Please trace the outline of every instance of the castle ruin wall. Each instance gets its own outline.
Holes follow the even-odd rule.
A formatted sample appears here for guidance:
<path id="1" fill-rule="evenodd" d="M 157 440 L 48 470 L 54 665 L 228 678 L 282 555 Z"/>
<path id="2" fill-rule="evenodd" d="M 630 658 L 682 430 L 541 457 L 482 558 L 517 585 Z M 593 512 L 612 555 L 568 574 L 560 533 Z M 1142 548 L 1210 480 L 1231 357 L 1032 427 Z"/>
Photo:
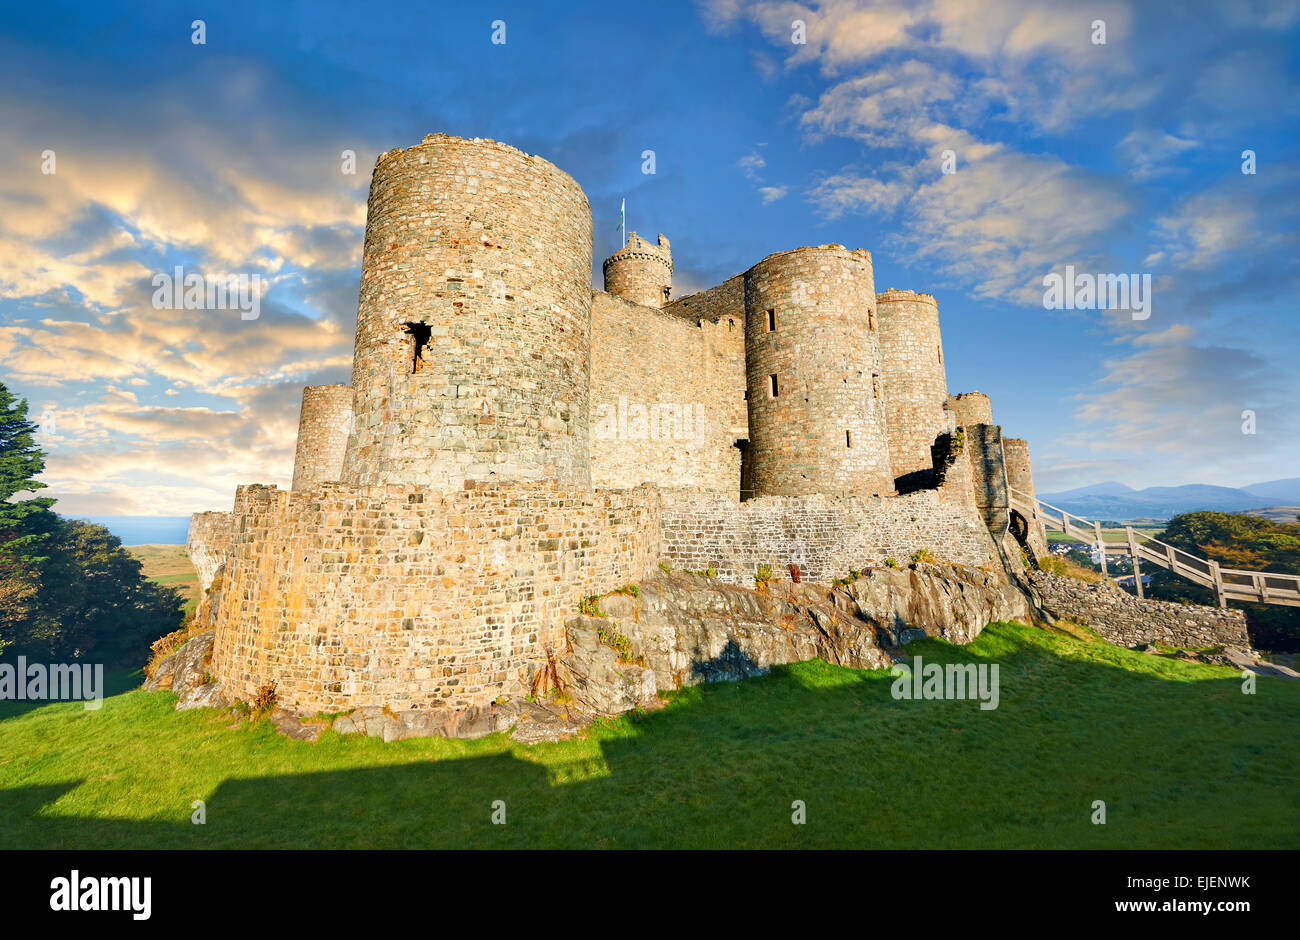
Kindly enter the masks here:
<path id="1" fill-rule="evenodd" d="M 591 473 L 594 486 L 620 488 L 672 480 L 674 484 L 730 493 L 739 499 L 741 453 L 735 442 L 748 436 L 744 421 L 744 332 L 736 318 L 715 321 L 688 319 L 637 305 L 598 291 L 592 301 L 592 356 L 590 396 Z"/>
<path id="2" fill-rule="evenodd" d="M 937 560 L 1001 571 L 1001 563 L 987 527 L 959 491 L 940 488 L 891 497 L 837 497 L 822 495 L 791 497 L 760 497 L 739 504 L 720 495 L 676 489 L 662 491 L 662 557 L 676 567 L 699 571 L 715 568 L 718 578 L 729 583 L 752 586 L 759 565 L 769 565 L 777 578 L 790 578 L 789 564 L 799 564 L 801 580 L 828 583 L 854 569 L 884 565 L 887 558 L 905 566 L 914 552 L 927 548 Z"/>
<path id="3" fill-rule="evenodd" d="M 217 602 L 213 670 L 231 697 L 248 700 L 273 683 L 279 702 L 301 713 L 387 705 L 397 709 L 459 709 L 485 705 L 503 694 L 526 694 L 531 675 L 562 642 L 564 623 L 584 595 L 607 592 L 645 576 L 658 557 L 659 523 L 658 497 L 651 487 L 620 491 L 565 490 L 550 484 L 477 485 L 455 493 L 436 493 L 419 486 L 356 487 L 331 482 L 307 491 L 281 491 L 273 486 L 241 486 L 237 492 L 225 586 Z"/>

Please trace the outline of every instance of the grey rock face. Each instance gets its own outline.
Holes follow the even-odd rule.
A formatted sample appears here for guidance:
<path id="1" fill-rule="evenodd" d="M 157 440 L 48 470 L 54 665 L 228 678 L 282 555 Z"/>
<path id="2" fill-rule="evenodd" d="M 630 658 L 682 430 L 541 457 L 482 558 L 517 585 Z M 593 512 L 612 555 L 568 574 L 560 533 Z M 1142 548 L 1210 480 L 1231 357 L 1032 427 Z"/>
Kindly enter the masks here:
<path id="1" fill-rule="evenodd" d="M 726 681 L 765 674 L 773 665 L 816 659 L 856 668 L 881 668 L 891 663 L 890 650 L 924 636 L 937 636 L 956 643 L 970 642 L 993 620 L 1028 620 L 1031 612 L 1026 597 L 1005 578 L 979 569 L 922 564 L 909 569 L 871 568 L 853 582 L 833 590 L 814 584 L 772 583 L 763 590 L 751 590 L 686 572 L 661 573 L 639 585 L 640 595 L 614 594 L 600 598 L 599 609 L 606 617 L 575 616 L 567 624 L 569 651 L 559 660 L 561 683 L 577 705 L 593 714 L 611 715 L 646 705 L 657 691 L 711 681 Z"/>
<path id="2" fill-rule="evenodd" d="M 171 690 L 178 696 L 176 708 L 180 710 L 201 707 L 226 707 L 231 704 L 222 691 L 218 683 L 209 680 L 208 670 L 215 633 L 209 631 L 196 635 L 184 643 L 174 652 L 162 660 L 154 674 L 145 685 L 146 691 Z"/>
<path id="3" fill-rule="evenodd" d="M 916 631 L 961 645 L 973 641 L 988 623 L 996 621 L 1030 621 L 1030 605 L 1024 594 L 1002 575 L 976 568 L 919 564 L 910 568 L 875 568 L 840 589 L 855 604 L 854 615 L 869 622 L 883 634 L 882 640 L 889 645 L 901 645 L 917 637 Z"/>

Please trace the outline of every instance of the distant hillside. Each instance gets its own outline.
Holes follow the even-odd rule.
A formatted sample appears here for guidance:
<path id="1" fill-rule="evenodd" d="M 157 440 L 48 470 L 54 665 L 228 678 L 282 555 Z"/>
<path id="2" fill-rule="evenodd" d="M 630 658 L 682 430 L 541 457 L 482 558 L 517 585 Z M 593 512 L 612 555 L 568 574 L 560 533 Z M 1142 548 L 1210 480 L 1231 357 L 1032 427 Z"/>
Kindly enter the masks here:
<path id="1" fill-rule="evenodd" d="M 1115 481 L 1111 481 L 1061 492 L 1038 494 L 1041 499 L 1072 513 L 1098 520 L 1168 519 L 1181 513 L 1208 510 L 1227 512 L 1245 512 L 1282 504 L 1300 504 L 1300 478 L 1287 478 L 1237 488 L 1200 484 L 1190 484 L 1179 486 L 1158 486 L 1137 490 Z"/>
<path id="2" fill-rule="evenodd" d="M 1292 506 L 1275 506 L 1258 509 L 1249 510 L 1247 514 L 1283 524 L 1296 524 L 1300 519 L 1300 505 Z"/>

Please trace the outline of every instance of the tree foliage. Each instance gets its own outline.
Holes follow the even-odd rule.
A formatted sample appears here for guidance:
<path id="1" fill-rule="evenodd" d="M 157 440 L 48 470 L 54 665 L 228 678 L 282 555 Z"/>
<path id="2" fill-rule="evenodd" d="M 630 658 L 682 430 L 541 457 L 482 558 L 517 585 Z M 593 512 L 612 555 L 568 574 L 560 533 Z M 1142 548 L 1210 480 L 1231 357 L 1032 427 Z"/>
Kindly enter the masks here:
<path id="1" fill-rule="evenodd" d="M 1181 514 L 1171 519 L 1161 538 L 1179 549 L 1217 561 L 1224 567 L 1282 573 L 1300 574 L 1300 525 L 1281 523 L 1249 515 L 1208 511 Z M 1300 609 L 1260 604 L 1244 604 L 1249 631 L 1253 644 L 1260 648 L 1287 652 L 1300 650 Z M 1162 599 L 1212 605 L 1217 602 L 1213 591 L 1190 582 L 1163 569 L 1158 569 L 1152 576 L 1151 595 Z"/>
<path id="2" fill-rule="evenodd" d="M 83 521 L 60 518 L 52 509 L 55 499 L 27 495 L 46 486 L 34 477 L 44 469 L 44 455 L 35 441 L 36 425 L 27 419 L 27 405 L 0 384 L 0 652 L 62 662 L 89 658 L 111 665 L 143 663 L 152 640 L 175 629 L 182 617 L 184 602 L 178 592 L 145 579 L 140 564 L 106 528 Z"/>

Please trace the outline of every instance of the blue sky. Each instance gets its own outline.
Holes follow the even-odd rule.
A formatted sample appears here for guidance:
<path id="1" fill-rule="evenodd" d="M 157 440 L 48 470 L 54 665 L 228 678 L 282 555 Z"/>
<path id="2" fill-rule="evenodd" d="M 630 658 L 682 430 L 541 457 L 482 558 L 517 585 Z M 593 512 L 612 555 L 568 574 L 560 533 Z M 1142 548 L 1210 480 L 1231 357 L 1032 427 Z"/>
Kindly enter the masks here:
<path id="1" fill-rule="evenodd" d="M 674 296 L 713 285 L 774 251 L 832 241 L 873 251 L 877 286 L 931 291 L 939 299 L 950 389 L 986 391 L 1007 434 L 1028 437 L 1043 492 L 1115 478 L 1135 486 L 1202 482 L 1237 485 L 1300 474 L 1298 279 L 1300 3 L 928 2 L 549 4 L 41 4 L 0 12 L 0 376 L 46 418 L 47 478 L 65 513 L 167 515 L 227 507 L 238 482 L 288 483 L 301 385 L 348 381 L 369 170 L 378 153 L 436 132 L 497 138 L 549 158 L 576 178 L 590 197 L 597 234 L 594 266 L 617 245 L 618 201 L 626 197 L 631 229 L 670 236 L 677 265 Z M 154 310 L 150 278 L 179 264 L 206 273 L 259 273 L 269 284 L 257 321 L 227 311 Z M 1150 273 L 1154 289 L 1149 320 L 1120 312 L 1044 310 L 1042 277 L 1067 265 L 1092 273 Z M 356 151 L 357 173 L 341 173 L 341 151 Z M 194 18 L 206 22 L 206 45 L 190 42 Z M 1245 149 L 1256 151 L 1257 173 L 1240 172 Z M 506 22 L 505 44 L 491 43 L 493 20 Z M 943 151 L 954 151 L 957 172 L 941 173 Z M 643 174 L 643 150 L 655 151 L 656 173 Z M 1096 19 L 1106 22 L 1106 44 L 1091 41 Z M 45 150 L 56 153 L 56 173 L 41 173 Z M 1245 410 L 1254 411 L 1256 434 L 1241 433 Z M 793 43 L 793 21 L 805 22 L 805 43 Z"/>

